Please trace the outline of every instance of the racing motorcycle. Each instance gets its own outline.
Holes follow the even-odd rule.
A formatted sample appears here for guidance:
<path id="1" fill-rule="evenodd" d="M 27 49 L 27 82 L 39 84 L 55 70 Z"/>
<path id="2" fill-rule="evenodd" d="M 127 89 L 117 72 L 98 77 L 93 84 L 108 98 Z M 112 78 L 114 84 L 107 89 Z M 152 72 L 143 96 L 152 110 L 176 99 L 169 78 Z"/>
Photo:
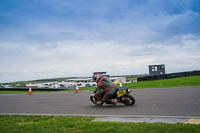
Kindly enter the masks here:
<path id="1" fill-rule="evenodd" d="M 130 92 L 133 90 L 129 90 L 128 87 L 121 87 L 117 88 L 114 94 L 111 99 L 114 101 L 116 102 L 114 103 L 122 103 L 126 105 L 134 105 L 135 103 L 135 99 L 131 94 L 130 96 Z M 96 89 L 93 93 L 92 95 L 91 93 L 90 99 L 93 104 L 99 105 L 103 105 L 105 103 L 102 100 L 105 93 L 103 91 L 100 93 L 100 97 L 97 96 L 96 91 Z M 112 103 L 106 102 L 106 104 L 114 104 Z"/>

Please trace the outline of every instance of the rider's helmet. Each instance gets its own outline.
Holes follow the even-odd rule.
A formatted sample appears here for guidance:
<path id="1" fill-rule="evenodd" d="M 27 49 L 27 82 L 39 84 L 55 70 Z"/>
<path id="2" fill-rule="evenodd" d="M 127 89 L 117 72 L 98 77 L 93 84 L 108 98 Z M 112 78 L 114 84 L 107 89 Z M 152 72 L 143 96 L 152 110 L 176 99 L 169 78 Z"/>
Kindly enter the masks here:
<path id="1" fill-rule="evenodd" d="M 99 73 L 95 73 L 97 74 L 94 74 L 92 78 L 93 78 L 94 81 L 96 81 L 100 78 L 101 74 Z"/>

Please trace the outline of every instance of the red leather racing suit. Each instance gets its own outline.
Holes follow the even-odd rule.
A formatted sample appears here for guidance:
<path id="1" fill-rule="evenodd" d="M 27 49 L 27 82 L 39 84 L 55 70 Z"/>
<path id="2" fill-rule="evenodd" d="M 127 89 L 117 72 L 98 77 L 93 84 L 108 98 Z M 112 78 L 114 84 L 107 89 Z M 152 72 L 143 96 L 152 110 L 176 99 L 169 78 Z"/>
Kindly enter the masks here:
<path id="1" fill-rule="evenodd" d="M 102 89 L 105 93 L 104 98 L 103 96 L 103 101 L 108 101 L 112 96 L 115 92 L 117 87 L 116 86 L 107 76 L 101 76 L 97 81 L 97 94 L 101 94 L 100 93 Z"/>

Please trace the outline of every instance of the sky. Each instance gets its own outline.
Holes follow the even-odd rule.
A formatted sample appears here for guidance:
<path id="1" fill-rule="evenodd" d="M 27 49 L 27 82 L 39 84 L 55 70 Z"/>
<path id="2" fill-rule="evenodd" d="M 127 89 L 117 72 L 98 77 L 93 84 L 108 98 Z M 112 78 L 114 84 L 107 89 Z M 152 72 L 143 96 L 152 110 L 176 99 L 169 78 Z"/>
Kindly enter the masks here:
<path id="1" fill-rule="evenodd" d="M 30 0 L 0 0 L 0 83 L 41 79 L 47 78 L 70 77 L 83 77 L 92 76 L 92 73 L 98 71 L 105 71 L 112 75 L 126 75 L 149 74 L 148 65 L 165 64 L 166 69 L 166 73 L 200 70 L 200 0 Z"/>

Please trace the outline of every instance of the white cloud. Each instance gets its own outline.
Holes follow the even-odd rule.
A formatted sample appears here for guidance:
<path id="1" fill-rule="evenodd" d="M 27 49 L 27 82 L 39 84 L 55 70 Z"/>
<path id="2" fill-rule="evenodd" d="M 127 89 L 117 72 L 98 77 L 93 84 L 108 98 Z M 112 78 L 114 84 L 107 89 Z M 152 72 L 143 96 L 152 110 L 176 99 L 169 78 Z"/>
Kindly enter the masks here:
<path id="1" fill-rule="evenodd" d="M 72 2 L 43 1 L 38 9 L 42 8 L 47 5 L 50 12 L 39 12 L 25 8 L 27 12 L 22 8 L 14 10 L 9 18 L 17 21 L 12 25 L 8 25 L 8 27 L 0 31 L 0 82 L 47 78 L 74 76 L 91 76 L 93 71 L 107 71 L 111 74 L 115 75 L 120 74 L 139 74 L 148 73 L 148 64 L 166 64 L 167 72 L 186 71 L 199 69 L 200 63 L 200 56 L 199 52 L 200 44 L 198 24 L 192 22 L 199 19 L 199 14 L 188 9 L 186 4 L 182 10 L 180 5 L 176 7 L 177 3 L 150 1 L 145 3 L 135 2 L 132 3 L 111 1 L 110 5 L 103 2 L 91 2 L 90 5 L 82 1 Z M 171 4 L 175 9 L 173 13 L 166 9 L 171 9 Z M 175 12 L 180 10 L 180 12 Z M 22 17 L 17 17 L 23 15 Z"/>
<path id="2" fill-rule="evenodd" d="M 14 55 L 10 57 L 1 58 L 0 61 L 4 63 L 0 67 L 0 74 L 3 75 L 0 80 L 1 82 L 8 81 L 14 81 L 31 79 L 50 78 L 56 77 L 79 76 L 91 76 L 93 71 L 106 71 L 113 75 L 122 74 L 141 74 L 148 73 L 148 65 L 153 64 L 166 64 L 166 72 L 186 71 L 198 69 L 198 66 L 200 66 L 200 55 L 198 50 L 200 49 L 200 39 L 192 35 L 176 37 L 167 42 L 167 41 L 162 44 L 125 45 L 121 44 L 117 44 L 113 42 L 101 41 L 103 42 L 79 41 L 70 42 L 64 41 L 58 42 L 54 45 L 50 47 L 46 47 L 38 45 L 29 45 L 24 47 L 20 57 Z M 17 44 L 15 45 L 9 45 L 17 50 L 21 49 Z M 6 49 L 5 47 L 0 49 Z"/>

